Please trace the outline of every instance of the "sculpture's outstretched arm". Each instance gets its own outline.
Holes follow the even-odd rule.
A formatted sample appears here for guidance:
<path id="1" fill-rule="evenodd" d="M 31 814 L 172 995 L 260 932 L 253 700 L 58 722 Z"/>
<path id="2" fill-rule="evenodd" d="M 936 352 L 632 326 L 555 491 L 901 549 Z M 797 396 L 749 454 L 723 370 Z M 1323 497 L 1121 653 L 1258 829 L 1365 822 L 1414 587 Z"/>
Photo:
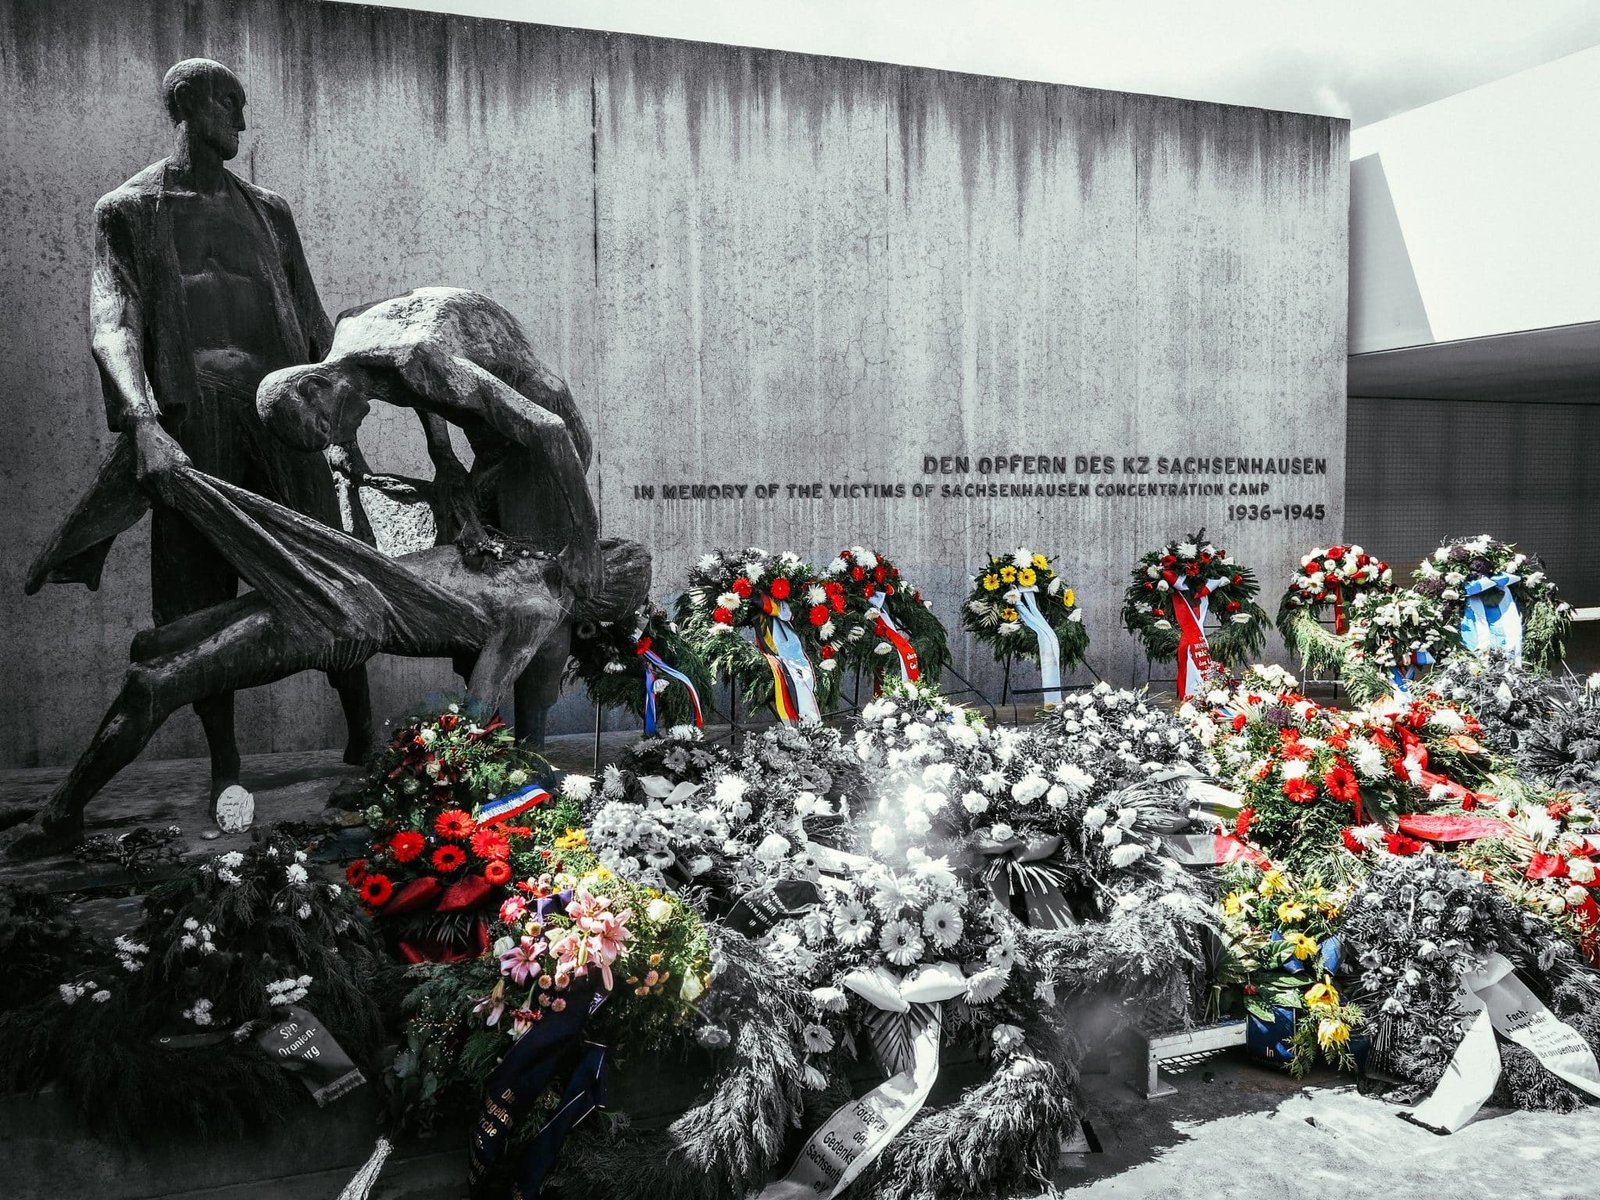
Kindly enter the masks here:
<path id="1" fill-rule="evenodd" d="M 512 695 L 514 685 L 542 648 L 563 626 L 566 616 L 563 606 L 552 597 L 530 596 L 527 600 L 498 615 L 495 629 L 483 644 L 470 675 L 468 690 L 473 698 L 498 711 Z"/>

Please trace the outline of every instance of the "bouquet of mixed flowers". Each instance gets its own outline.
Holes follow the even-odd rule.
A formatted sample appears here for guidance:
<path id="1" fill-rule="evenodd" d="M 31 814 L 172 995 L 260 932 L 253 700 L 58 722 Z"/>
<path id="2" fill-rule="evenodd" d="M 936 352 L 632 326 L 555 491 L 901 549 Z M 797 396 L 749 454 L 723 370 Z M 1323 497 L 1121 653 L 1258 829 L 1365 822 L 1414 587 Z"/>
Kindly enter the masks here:
<path id="1" fill-rule="evenodd" d="M 1321 1054 L 1331 1065 L 1352 1071 L 1357 1066 L 1350 1044 L 1352 1031 L 1361 1025 L 1361 1010 L 1341 997 L 1335 979 L 1342 967 L 1338 922 L 1353 886 L 1330 888 L 1297 880 L 1280 869 L 1241 865 L 1232 869 L 1231 888 L 1221 901 L 1225 951 L 1216 986 L 1221 990 L 1220 1013 L 1243 1011 L 1249 1021 L 1247 1044 L 1258 1057 L 1286 1063 L 1294 1076 L 1303 1077 Z"/>
<path id="2" fill-rule="evenodd" d="M 936 685 L 944 667 L 950 662 L 946 631 L 921 592 L 903 579 L 900 570 L 884 556 L 858 545 L 840 552 L 827 566 L 829 603 L 838 593 L 829 584 L 840 585 L 847 603 L 847 628 L 865 627 L 872 635 L 846 642 L 846 659 L 857 668 L 870 668 L 877 686 L 881 687 L 887 663 L 897 662 L 899 676 L 907 683 L 925 682 Z"/>
<path id="3" fill-rule="evenodd" d="M 839 658 L 848 641 L 867 638 L 869 630 L 859 622 L 848 622 L 843 583 L 819 577 L 810 565 L 791 552 L 774 555 L 753 546 L 742 551 L 720 550 L 703 556 L 691 571 L 687 588 L 676 603 L 679 631 L 717 677 L 726 677 L 742 688 L 747 703 L 756 707 L 770 703 L 785 722 L 816 721 L 837 695 Z M 755 632 L 753 643 L 739 634 L 744 628 Z"/>
<path id="4" fill-rule="evenodd" d="M 1152 662 L 1178 661 L 1180 696 L 1193 695 L 1212 671 L 1212 663 L 1233 667 L 1260 651 L 1264 644 L 1268 618 L 1255 599 L 1260 589 L 1253 572 L 1204 539 L 1204 530 L 1183 542 L 1176 541 L 1142 556 L 1132 571 L 1132 580 L 1125 594 L 1122 616 L 1127 629 L 1139 638 Z M 1209 614 L 1217 619 L 1220 628 L 1208 636 L 1203 628 Z"/>
<path id="5" fill-rule="evenodd" d="M 1565 687 L 1558 681 L 1532 671 L 1495 649 L 1472 655 L 1457 655 L 1447 660 L 1428 680 L 1428 691 L 1473 714 L 1480 726 L 1483 743 L 1494 753 L 1516 757 L 1526 738 L 1537 730 L 1546 728 L 1559 709 Z"/>
<path id="6" fill-rule="evenodd" d="M 601 709 L 624 708 L 643 720 L 646 735 L 654 734 L 659 726 L 703 725 L 702 702 L 713 686 L 710 670 L 662 609 L 652 603 L 638 608 L 631 621 L 583 623 L 573 630 L 567 678 L 581 680 L 592 702 Z"/>
<path id="7" fill-rule="evenodd" d="M 1392 572 L 1388 564 L 1367 554 L 1360 546 L 1354 544 L 1315 548 L 1303 557 L 1280 602 L 1276 624 L 1288 647 L 1313 670 L 1337 669 L 1344 655 L 1343 636 L 1348 632 L 1352 607 L 1358 597 L 1382 594 L 1393 589 Z M 1321 624 L 1331 604 L 1334 625 L 1331 636 Z"/>
<path id="8" fill-rule="evenodd" d="M 972 578 L 972 588 L 962 607 L 962 627 L 990 649 L 998 662 L 1019 658 L 1045 664 L 1053 653 L 1058 671 L 1069 671 L 1082 662 L 1090 640 L 1074 589 L 1055 571 L 1050 558 L 1023 547 L 1011 552 L 989 555 L 986 567 Z"/>
<path id="9" fill-rule="evenodd" d="M 1415 572 L 1416 589 L 1442 605 L 1441 619 L 1468 649 L 1476 651 L 1496 648 L 1541 670 L 1549 670 L 1560 660 L 1571 615 L 1571 606 L 1556 599 L 1556 586 L 1549 580 L 1538 557 L 1519 553 L 1514 546 L 1483 535 L 1472 538 L 1455 539 L 1439 547 Z"/>
<path id="10" fill-rule="evenodd" d="M 464 701 L 451 700 L 404 721 L 381 757 L 367 785 L 365 817 L 375 837 L 365 855 L 347 864 L 346 879 L 409 961 L 448 961 L 481 954 L 487 947 L 487 917 L 513 879 L 513 850 L 529 837 L 545 842 L 577 823 L 577 802 L 570 794 L 555 802 L 546 785 L 554 774 L 544 759 L 518 743 L 504 723 Z"/>
<path id="11" fill-rule="evenodd" d="M 1371 701 L 1391 690 L 1406 695 L 1417 667 L 1430 665 L 1444 657 L 1460 640 L 1447 621 L 1437 601 L 1419 590 L 1402 590 L 1380 595 L 1359 595 L 1354 608 L 1357 615 L 1349 634 L 1349 648 L 1340 667 L 1341 679 L 1349 693 L 1358 703 Z"/>

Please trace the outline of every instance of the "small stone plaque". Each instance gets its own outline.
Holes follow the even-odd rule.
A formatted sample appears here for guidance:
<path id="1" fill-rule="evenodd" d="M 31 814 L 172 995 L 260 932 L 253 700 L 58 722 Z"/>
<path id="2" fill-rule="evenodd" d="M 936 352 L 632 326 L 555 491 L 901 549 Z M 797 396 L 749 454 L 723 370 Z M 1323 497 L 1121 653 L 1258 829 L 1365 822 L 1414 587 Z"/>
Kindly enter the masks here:
<path id="1" fill-rule="evenodd" d="M 217 799 L 215 819 L 218 826 L 224 833 L 239 833 L 248 830 L 253 822 L 255 808 L 253 794 L 236 784 L 226 788 Z"/>

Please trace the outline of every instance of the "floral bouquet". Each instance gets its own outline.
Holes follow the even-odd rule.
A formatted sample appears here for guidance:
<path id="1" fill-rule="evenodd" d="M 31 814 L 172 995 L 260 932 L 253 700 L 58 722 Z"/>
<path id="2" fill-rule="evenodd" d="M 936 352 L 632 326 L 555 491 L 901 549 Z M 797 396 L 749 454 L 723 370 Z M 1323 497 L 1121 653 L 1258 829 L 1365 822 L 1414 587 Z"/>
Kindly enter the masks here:
<path id="1" fill-rule="evenodd" d="M 865 627 L 872 634 L 846 643 L 846 658 L 856 667 L 871 667 L 877 689 L 881 689 L 886 663 L 897 660 L 902 680 L 911 684 L 922 680 L 934 685 L 950 659 L 945 628 L 918 590 L 903 580 L 899 568 L 883 556 L 860 546 L 844 550 L 828 564 L 827 575 L 834 577 L 824 584 L 831 607 L 841 590 L 847 604 L 847 628 Z"/>
<path id="2" fill-rule="evenodd" d="M 1337 669 L 1345 653 L 1341 640 L 1349 629 L 1351 607 L 1358 596 L 1381 595 L 1393 589 L 1392 572 L 1388 564 L 1367 554 L 1358 544 L 1315 548 L 1303 558 L 1280 602 L 1276 624 L 1288 647 L 1312 670 Z M 1320 625 L 1331 604 L 1334 624 L 1332 636 Z"/>
<path id="3" fill-rule="evenodd" d="M 771 705 L 785 723 L 820 720 L 820 711 L 830 705 L 838 692 L 838 665 L 848 636 L 858 640 L 868 635 L 864 625 L 844 626 L 846 607 L 842 583 L 819 578 L 811 566 L 792 552 L 774 555 L 753 546 L 743 551 L 720 550 L 703 556 L 691 571 L 687 589 L 677 601 L 677 622 L 685 639 L 716 676 L 734 680 L 751 706 Z M 755 632 L 754 643 L 739 635 L 742 628 Z"/>
<path id="4" fill-rule="evenodd" d="M 1474 715 L 1480 725 L 1483 743 L 1494 753 L 1516 757 L 1527 739 L 1547 729 L 1560 708 L 1565 687 L 1561 682 L 1529 670 L 1500 651 L 1492 649 L 1479 654 L 1451 656 L 1429 679 L 1427 691 Z M 1519 770 L 1538 778 L 1520 763 Z"/>
<path id="5" fill-rule="evenodd" d="M 1060 678 L 1082 662 L 1090 640 L 1074 591 L 1056 571 L 1048 557 L 1023 547 L 1012 552 L 989 555 L 986 568 L 972 578 L 972 589 L 962 607 L 962 627 L 991 649 L 997 663 L 1019 658 L 1040 663 L 1046 702 L 1058 703 Z"/>
<path id="6" fill-rule="evenodd" d="M 1139 638 L 1152 662 L 1178 661 L 1180 697 L 1196 694 L 1215 663 L 1234 667 L 1260 651 L 1264 644 L 1268 617 L 1255 600 L 1260 588 L 1253 572 L 1204 539 L 1203 530 L 1187 541 L 1173 542 L 1143 555 L 1132 571 L 1132 580 L 1125 594 L 1122 615 L 1126 627 Z M 1203 627 L 1209 613 L 1217 618 L 1220 628 L 1208 637 Z"/>
<path id="7" fill-rule="evenodd" d="M 559 803 L 543 785 L 552 772 L 545 760 L 520 745 L 503 723 L 462 701 L 447 701 L 442 707 L 406 721 L 392 739 L 368 781 L 366 819 L 375 836 L 367 854 L 348 864 L 345 876 L 409 961 L 451 961 L 481 953 L 488 947 L 487 915 L 512 879 L 513 839 L 551 840 L 578 821 L 574 781 Z"/>
<path id="8" fill-rule="evenodd" d="M 1241 865 L 1233 869 L 1232 889 L 1221 899 L 1225 952 L 1217 983 L 1223 989 L 1222 1012 L 1243 1010 L 1248 1020 L 1247 1045 L 1256 1057 L 1287 1064 L 1294 1077 L 1306 1075 L 1320 1052 L 1331 1065 L 1351 1071 L 1357 1064 L 1350 1045 L 1351 1032 L 1361 1024 L 1360 1008 L 1341 999 L 1334 979 L 1342 964 L 1337 922 L 1353 888 L 1330 889 L 1297 881 L 1278 869 Z"/>
<path id="9" fill-rule="evenodd" d="M 1350 645 L 1341 668 L 1341 680 L 1356 702 L 1370 702 L 1390 690 L 1405 696 L 1417 667 L 1430 665 L 1446 655 L 1459 641 L 1459 637 L 1448 623 L 1438 602 L 1421 590 L 1402 590 L 1379 596 L 1358 595 L 1355 610 L 1357 615 L 1349 634 Z"/>
<path id="10" fill-rule="evenodd" d="M 650 603 L 637 610 L 630 622 L 583 623 L 574 628 L 567 676 L 582 681 L 591 701 L 600 709 L 622 708 L 634 713 L 644 724 L 646 736 L 654 734 L 659 727 L 703 726 L 702 697 L 709 695 L 712 684 L 711 672 L 663 609 Z"/>
<path id="11" fill-rule="evenodd" d="M 27 1091 L 52 1081 L 96 1127 L 135 1137 L 160 1129 L 244 1131 L 289 1116 L 310 1095 L 325 1104 L 365 1081 L 358 1065 L 371 1064 L 383 1042 L 379 990 L 382 956 L 350 889 L 322 878 L 302 842 L 274 828 L 258 831 L 248 847 L 213 856 L 149 892 L 138 926 L 105 942 L 79 933 L 70 965 L 48 995 L 0 1014 L 0 1086 Z M 305 1041 L 317 1050 L 315 1061 L 277 1052 L 287 1042 L 277 1033 L 292 1024 L 316 1030 Z"/>
<path id="12" fill-rule="evenodd" d="M 1556 586 L 1549 580 L 1538 557 L 1518 553 L 1515 546 L 1483 535 L 1468 539 L 1455 539 L 1439 547 L 1415 572 L 1416 590 L 1441 603 L 1443 622 L 1459 633 L 1461 643 L 1474 652 L 1498 647 L 1514 659 L 1527 661 L 1538 670 L 1549 670 L 1560 660 L 1571 615 L 1571 606 L 1556 599 Z"/>

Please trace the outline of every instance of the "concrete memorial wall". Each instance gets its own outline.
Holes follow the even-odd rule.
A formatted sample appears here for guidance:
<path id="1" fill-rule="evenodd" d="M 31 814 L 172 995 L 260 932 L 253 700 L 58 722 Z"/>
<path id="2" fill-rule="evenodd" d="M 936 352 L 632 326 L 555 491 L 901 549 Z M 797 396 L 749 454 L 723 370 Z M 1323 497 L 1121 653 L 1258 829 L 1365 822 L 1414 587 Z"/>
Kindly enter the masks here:
<path id="1" fill-rule="evenodd" d="M 597 434 L 593 482 L 607 530 L 652 548 L 663 599 L 705 548 L 750 543 L 824 558 L 854 542 L 890 553 L 954 628 L 972 564 L 1021 543 L 1054 556 L 1081 599 L 1093 637 L 1088 660 L 1109 680 L 1144 679 L 1144 657 L 1117 617 L 1128 568 L 1139 552 L 1199 528 L 1259 571 L 1268 608 L 1304 548 L 1339 537 L 1344 517 L 1347 127 L 1341 120 L 807 56 L 294 0 L 85 0 L 68 6 L 0 0 L 1 292 L 8 330 L 0 354 L 0 408 L 8 441 L 0 470 L 0 686 L 7 722 L 0 765 L 65 762 L 91 733 L 149 608 L 144 534 L 118 542 L 99 593 L 56 587 L 24 600 L 24 567 L 90 477 L 109 435 L 86 337 L 86 301 L 94 199 L 169 150 L 159 79 L 180 57 L 214 56 L 239 73 L 250 98 L 237 173 L 286 196 L 329 312 L 424 284 L 475 287 L 516 313 L 544 359 L 567 379 Z M 242 696 L 239 727 L 246 752 L 333 744 L 342 731 L 332 693 L 317 676 Z M 362 434 L 374 468 L 428 473 L 414 416 L 377 412 Z M 380 715 L 453 683 L 446 664 L 384 661 L 373 672 Z M 164 729 L 149 754 L 200 754 L 199 725 L 187 716 Z M 957 667 L 989 687 L 999 678 L 958 634 Z M 590 713 L 579 696 L 558 710 L 555 728 L 582 729 Z"/>

